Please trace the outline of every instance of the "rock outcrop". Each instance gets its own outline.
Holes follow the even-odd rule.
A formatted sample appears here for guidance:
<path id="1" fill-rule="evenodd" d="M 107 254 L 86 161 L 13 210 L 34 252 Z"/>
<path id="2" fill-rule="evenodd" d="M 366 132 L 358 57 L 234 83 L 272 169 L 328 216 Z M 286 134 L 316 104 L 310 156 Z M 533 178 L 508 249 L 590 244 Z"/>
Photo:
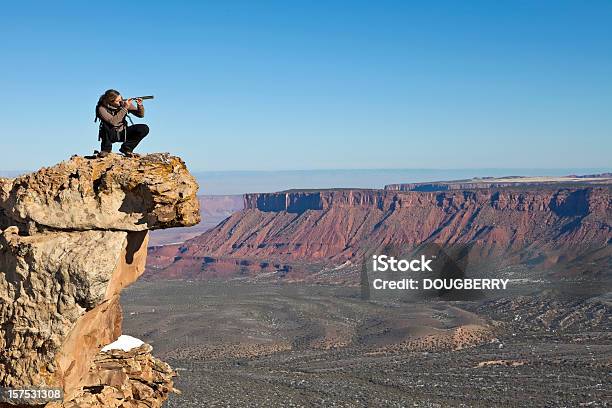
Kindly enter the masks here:
<path id="1" fill-rule="evenodd" d="M 497 256 L 508 264 L 521 263 L 540 268 L 547 268 L 561 264 L 568 265 L 575 261 L 589 270 L 581 271 L 592 276 L 602 273 L 602 260 L 611 259 L 612 221 L 612 196 L 610 186 L 585 185 L 568 188 L 548 184 L 536 187 L 462 190 L 452 190 L 440 192 L 408 192 L 388 190 L 349 190 L 294 191 L 245 195 L 245 210 L 236 213 L 205 234 L 172 247 L 157 248 L 149 253 L 149 276 L 195 278 L 235 274 L 247 275 L 262 272 L 298 273 L 318 262 L 337 266 L 349 261 L 357 265 L 366 253 L 382 250 L 386 245 L 415 246 L 425 243 L 448 245 L 470 244 L 477 246 L 483 256 Z M 572 274 L 571 268 L 563 273 Z"/>
<path id="2" fill-rule="evenodd" d="M 63 408 L 102 407 L 106 408 L 141 407 L 160 408 L 170 392 L 180 392 L 173 387 L 173 378 L 176 374 L 169 365 L 151 355 L 152 347 L 146 343 L 138 347 L 127 351 L 117 350 L 102 351 L 96 356 L 80 389 L 70 399 L 60 403 L 49 403 L 46 408 Z"/>
<path id="3" fill-rule="evenodd" d="M 0 179 L 0 225 L 4 231 L 0 234 L 0 387 L 58 387 L 63 389 L 67 400 L 82 392 L 93 361 L 103 346 L 115 340 L 121 333 L 121 312 L 119 297 L 120 290 L 134 281 L 144 272 L 147 253 L 148 230 L 198 224 L 200 220 L 196 181 L 179 158 L 164 153 L 129 159 L 113 154 L 106 158 L 90 160 L 77 156 L 55 166 L 13 179 Z"/>
<path id="4" fill-rule="evenodd" d="M 121 156 L 113 155 L 106 159 L 91 160 L 76 156 L 51 168 L 43 168 L 36 172 L 12 180 L 0 179 L 0 206 L 5 218 L 10 224 L 19 226 L 21 230 L 65 230 L 69 231 L 104 230 L 139 231 L 193 225 L 199 222 L 198 202 L 195 198 L 197 187 L 195 180 L 186 170 L 183 162 L 178 158 L 163 154 L 151 154 L 134 161 L 124 160 Z"/>

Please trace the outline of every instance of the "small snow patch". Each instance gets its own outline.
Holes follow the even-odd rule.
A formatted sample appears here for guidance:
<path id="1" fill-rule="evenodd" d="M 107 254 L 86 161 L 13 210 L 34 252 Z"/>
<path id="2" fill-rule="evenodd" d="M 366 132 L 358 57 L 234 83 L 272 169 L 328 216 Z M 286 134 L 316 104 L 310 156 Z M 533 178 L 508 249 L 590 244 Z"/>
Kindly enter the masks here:
<path id="1" fill-rule="evenodd" d="M 134 348 L 136 348 L 140 346 L 145 343 L 141 340 L 131 336 L 125 335 L 121 335 L 116 341 L 103 347 L 101 350 L 103 352 L 109 351 L 115 349 L 119 349 L 127 352 Z"/>

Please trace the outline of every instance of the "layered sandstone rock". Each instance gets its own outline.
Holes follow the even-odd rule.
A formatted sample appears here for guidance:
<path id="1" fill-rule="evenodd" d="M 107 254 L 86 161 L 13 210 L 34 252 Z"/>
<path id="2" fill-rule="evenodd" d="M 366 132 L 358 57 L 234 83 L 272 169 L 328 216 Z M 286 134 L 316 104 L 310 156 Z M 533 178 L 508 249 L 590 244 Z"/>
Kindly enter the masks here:
<path id="1" fill-rule="evenodd" d="M 112 155 L 104 159 L 91 160 L 77 156 L 50 168 L 43 168 L 36 172 L 12 180 L 0 179 L 0 208 L 10 224 L 38 230 L 107 230 L 140 231 L 197 224 L 199 220 L 199 205 L 196 197 L 197 183 L 180 158 L 164 154 L 151 154 L 136 160 L 125 160 L 122 156 Z"/>
<path id="2" fill-rule="evenodd" d="M 381 190 L 350 190 L 293 191 L 245 195 L 245 210 L 236 213 L 211 230 L 180 245 L 156 249 L 149 254 L 149 276 L 179 276 L 196 278 L 240 273 L 245 274 L 292 270 L 296 273 L 316 263 L 340 265 L 348 261 L 357 265 L 365 254 L 381 250 L 389 245 L 407 247 L 430 243 L 445 245 L 473 245 L 475 256 L 502 259 L 506 264 L 521 263 L 544 269 L 562 264 L 568 267 L 577 262 L 584 273 L 593 277 L 606 271 L 599 267 L 612 257 L 612 196 L 610 186 L 596 186 L 588 184 L 569 188 L 552 185 L 524 188 L 475 189 L 428 192 Z M 576 271 L 570 267 L 562 273 L 571 274 Z"/>
<path id="3" fill-rule="evenodd" d="M 173 387 L 173 378 L 176 374 L 169 365 L 151 355 L 152 347 L 146 343 L 138 347 L 127 351 L 116 349 L 101 352 L 96 355 L 82 384 L 81 388 L 68 399 L 61 403 L 49 403 L 46 408 L 71 408 L 94 407 L 116 408 L 141 407 L 160 408 L 170 392 L 180 392 Z"/>
<path id="4" fill-rule="evenodd" d="M 149 229 L 194 225 L 200 221 L 198 201 L 196 197 L 197 184 L 180 159 L 166 154 L 154 154 L 135 159 L 129 159 L 114 155 L 101 159 L 90 160 L 76 156 L 65 162 L 13 180 L 0 179 L 0 225 L 4 228 L 0 238 L 0 386 L 13 388 L 26 387 L 61 387 L 68 399 L 81 390 L 93 360 L 102 346 L 112 342 L 121 334 L 121 313 L 119 295 L 121 289 L 136 280 L 144 272 Z"/>

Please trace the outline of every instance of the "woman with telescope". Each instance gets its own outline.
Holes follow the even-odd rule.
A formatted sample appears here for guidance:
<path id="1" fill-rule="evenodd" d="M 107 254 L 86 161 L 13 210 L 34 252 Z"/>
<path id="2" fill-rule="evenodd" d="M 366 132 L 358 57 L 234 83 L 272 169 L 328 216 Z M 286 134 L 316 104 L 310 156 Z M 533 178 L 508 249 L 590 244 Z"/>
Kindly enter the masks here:
<path id="1" fill-rule="evenodd" d="M 145 124 L 134 124 L 128 126 L 126 118 L 128 114 L 133 114 L 140 118 L 144 117 L 144 112 L 143 99 L 152 99 L 152 97 L 144 97 L 132 98 L 124 100 L 119 92 L 113 89 L 108 89 L 99 99 L 95 111 L 95 121 L 100 120 L 99 139 L 101 142 L 101 149 L 97 157 L 106 157 L 112 150 L 112 144 L 118 142 L 123 142 L 119 151 L 128 157 L 139 156 L 133 152 L 140 142 L 149 132 L 149 127 Z M 136 101 L 136 106 L 132 105 L 134 100 Z"/>

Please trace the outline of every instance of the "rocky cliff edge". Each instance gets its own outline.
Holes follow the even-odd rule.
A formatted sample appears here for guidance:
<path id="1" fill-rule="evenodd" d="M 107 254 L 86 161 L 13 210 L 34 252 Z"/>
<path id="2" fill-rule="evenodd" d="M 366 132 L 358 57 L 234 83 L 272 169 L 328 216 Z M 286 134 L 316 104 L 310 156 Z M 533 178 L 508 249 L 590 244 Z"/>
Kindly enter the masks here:
<path id="1" fill-rule="evenodd" d="M 90 160 L 77 156 L 51 167 L 13 179 L 0 179 L 0 337 L 0 387 L 11 388 L 31 387 L 36 388 L 58 387 L 64 391 L 66 406 L 78 406 L 73 399 L 82 397 L 100 359 L 101 348 L 117 339 L 121 333 L 122 316 L 119 300 L 120 290 L 134 281 L 144 272 L 147 252 L 148 230 L 195 225 L 200 221 L 199 204 L 196 196 L 198 185 L 180 158 L 165 154 L 152 154 L 137 158 L 126 158 L 113 154 L 106 158 Z M 0 406 L 10 406 L 14 401 L 3 399 Z M 161 403 L 165 397 L 156 397 L 153 406 Z M 137 392 L 129 394 L 132 401 L 139 398 Z M 171 382 L 163 389 L 173 390 Z M 97 399 L 100 407 L 109 405 Z M 154 361 L 143 357 L 139 360 Z"/>

